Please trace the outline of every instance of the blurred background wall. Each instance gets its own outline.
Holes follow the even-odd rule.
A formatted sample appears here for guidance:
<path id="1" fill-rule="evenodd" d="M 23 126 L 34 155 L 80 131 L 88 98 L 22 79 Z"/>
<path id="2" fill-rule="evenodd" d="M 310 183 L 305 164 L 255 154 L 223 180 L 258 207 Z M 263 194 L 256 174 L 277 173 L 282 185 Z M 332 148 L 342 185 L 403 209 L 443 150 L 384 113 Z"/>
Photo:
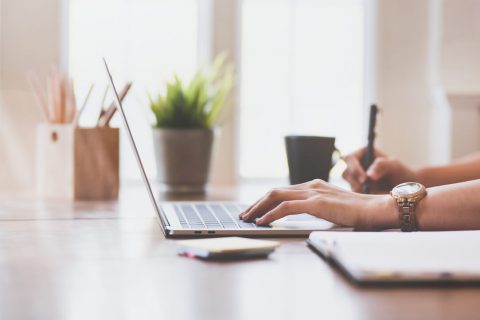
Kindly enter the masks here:
<path id="1" fill-rule="evenodd" d="M 479 27 L 480 1 L 473 0 L 413 1 L 388 0 L 378 1 L 377 74 L 376 85 L 379 103 L 384 109 L 380 131 L 381 146 L 389 153 L 412 164 L 445 163 L 456 157 L 478 150 L 480 146 L 479 115 L 480 95 L 480 31 Z"/>
<path id="2" fill-rule="evenodd" d="M 30 192 L 34 190 L 34 144 L 35 124 L 42 120 L 42 115 L 33 98 L 27 79 L 27 72 L 34 70 L 40 78 L 44 78 L 52 65 L 61 65 L 62 47 L 61 11 L 62 7 L 60 0 L 44 0 L 40 1 L 22 0 L 2 0 L 0 4 L 0 190 L 4 192 Z"/>
<path id="3" fill-rule="evenodd" d="M 382 149 L 410 164 L 445 163 L 453 158 L 480 149 L 480 0 L 368 0 L 366 31 L 369 35 L 366 44 L 366 100 L 376 100 L 383 110 L 379 128 L 379 144 Z M 0 192 L 18 191 L 29 192 L 33 191 L 34 135 L 34 124 L 41 120 L 41 115 L 36 107 L 26 78 L 29 71 L 34 70 L 40 77 L 44 77 L 52 65 L 67 66 L 66 37 L 68 32 L 65 20 L 68 0 L 1 0 L 0 8 Z M 213 43 L 212 50 L 207 56 L 226 48 L 234 49 L 232 61 L 239 65 L 239 37 L 231 36 L 240 30 L 236 13 L 240 0 L 217 1 L 211 1 L 211 13 L 219 16 L 214 24 L 208 26 Z M 225 136 L 221 142 L 223 153 L 215 160 L 214 181 L 219 184 L 231 184 L 237 182 L 238 172 L 238 114 L 234 114 L 225 127 Z M 223 29 L 222 20 L 228 26 Z"/>

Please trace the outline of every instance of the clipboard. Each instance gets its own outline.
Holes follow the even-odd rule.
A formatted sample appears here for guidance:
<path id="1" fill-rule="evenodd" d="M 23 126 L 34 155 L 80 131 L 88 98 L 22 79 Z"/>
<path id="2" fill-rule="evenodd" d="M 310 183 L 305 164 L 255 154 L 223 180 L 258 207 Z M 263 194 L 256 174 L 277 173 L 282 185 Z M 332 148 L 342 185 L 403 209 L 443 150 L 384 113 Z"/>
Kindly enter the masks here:
<path id="1" fill-rule="evenodd" d="M 472 285 L 480 285 L 480 255 L 478 250 L 480 242 L 480 231 L 409 232 L 328 232 L 320 231 L 312 233 L 306 241 L 308 245 L 323 257 L 335 265 L 351 280 L 359 284 L 387 284 L 452 283 Z"/>

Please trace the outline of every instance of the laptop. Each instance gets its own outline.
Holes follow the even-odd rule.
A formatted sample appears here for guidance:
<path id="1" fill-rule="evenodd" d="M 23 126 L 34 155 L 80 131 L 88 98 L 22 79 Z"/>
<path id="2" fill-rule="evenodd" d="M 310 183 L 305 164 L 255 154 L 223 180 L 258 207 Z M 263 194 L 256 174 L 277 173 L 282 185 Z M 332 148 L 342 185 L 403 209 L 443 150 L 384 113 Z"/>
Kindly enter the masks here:
<path id="1" fill-rule="evenodd" d="M 480 231 L 458 231 L 412 232 L 408 233 L 396 231 L 378 232 L 320 232 L 312 232 L 306 242 L 319 254 L 336 265 L 350 279 L 356 283 L 365 285 L 372 284 L 447 283 L 480 284 L 480 255 L 476 254 L 480 240 Z"/>
<path id="2" fill-rule="evenodd" d="M 276 221 L 269 226 L 258 226 L 254 223 L 244 222 L 238 216 L 248 206 L 232 202 L 161 202 L 156 200 L 133 136 L 125 113 L 105 58 L 104 63 L 110 84 L 113 92 L 117 110 L 120 115 L 132 149 L 141 173 L 142 178 L 155 211 L 160 221 L 162 230 L 167 237 L 182 237 L 195 236 L 199 237 L 218 236 L 270 236 L 274 237 L 285 236 L 307 237 L 313 230 L 326 230 L 336 228 L 336 225 L 321 219 L 316 218 L 306 214 L 302 214 L 281 219 Z"/>

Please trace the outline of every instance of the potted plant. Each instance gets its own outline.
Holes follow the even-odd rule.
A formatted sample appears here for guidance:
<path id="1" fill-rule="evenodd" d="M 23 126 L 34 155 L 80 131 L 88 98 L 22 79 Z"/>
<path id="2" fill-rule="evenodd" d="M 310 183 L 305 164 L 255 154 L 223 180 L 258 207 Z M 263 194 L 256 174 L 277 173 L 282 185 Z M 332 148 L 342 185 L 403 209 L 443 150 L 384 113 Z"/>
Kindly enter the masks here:
<path id="1" fill-rule="evenodd" d="M 159 180 L 167 186 L 167 191 L 174 192 L 204 192 L 208 181 L 209 175 L 215 128 L 223 111 L 229 103 L 230 94 L 233 84 L 233 73 L 231 65 L 225 65 L 225 56 L 221 54 L 207 71 L 199 70 L 189 82 L 185 83 L 176 74 L 172 81 L 166 84 L 166 92 L 155 99 L 150 98 L 150 107 L 155 117 L 155 123 L 153 127 L 154 148 Z"/>

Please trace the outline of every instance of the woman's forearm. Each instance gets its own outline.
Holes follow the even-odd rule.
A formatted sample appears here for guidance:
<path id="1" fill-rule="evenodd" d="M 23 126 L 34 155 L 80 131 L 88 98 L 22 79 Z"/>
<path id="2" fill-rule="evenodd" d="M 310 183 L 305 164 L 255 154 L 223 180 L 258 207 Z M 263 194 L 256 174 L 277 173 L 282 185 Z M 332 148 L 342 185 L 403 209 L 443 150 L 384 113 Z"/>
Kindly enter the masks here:
<path id="1" fill-rule="evenodd" d="M 417 225 L 420 230 L 453 230 L 480 229 L 480 180 L 471 181 L 436 187 L 428 188 L 426 197 L 417 205 L 416 213 Z"/>
<path id="2" fill-rule="evenodd" d="M 433 187 L 427 189 L 427 196 L 420 201 L 415 209 L 417 226 L 420 231 L 445 230 L 466 230 L 473 229 L 480 230 L 480 179 L 455 184 Z M 374 214 L 364 214 L 360 225 L 364 224 L 367 229 L 379 230 L 400 228 L 398 208 L 394 201 L 390 195 L 380 195 L 375 197 L 370 201 L 369 212 Z"/>
<path id="3" fill-rule="evenodd" d="M 415 174 L 417 178 L 417 182 L 421 183 L 428 187 L 436 186 L 455 183 L 477 179 L 480 179 L 480 153 L 477 153 L 458 160 L 448 165 L 440 166 L 433 166 L 416 169 Z"/>
<path id="4" fill-rule="evenodd" d="M 259 225 L 267 225 L 286 216 L 294 214 L 307 213 L 343 226 L 353 227 L 359 230 L 379 230 L 400 228 L 399 210 L 396 201 L 389 194 L 360 194 L 334 186 L 324 181 L 318 179 L 305 183 L 272 190 L 239 215 L 242 220 L 250 222 L 255 222 Z M 480 179 L 465 182 L 428 188 L 426 196 L 419 201 L 415 209 L 416 225 L 419 231 L 438 230 L 480 230 Z"/>

